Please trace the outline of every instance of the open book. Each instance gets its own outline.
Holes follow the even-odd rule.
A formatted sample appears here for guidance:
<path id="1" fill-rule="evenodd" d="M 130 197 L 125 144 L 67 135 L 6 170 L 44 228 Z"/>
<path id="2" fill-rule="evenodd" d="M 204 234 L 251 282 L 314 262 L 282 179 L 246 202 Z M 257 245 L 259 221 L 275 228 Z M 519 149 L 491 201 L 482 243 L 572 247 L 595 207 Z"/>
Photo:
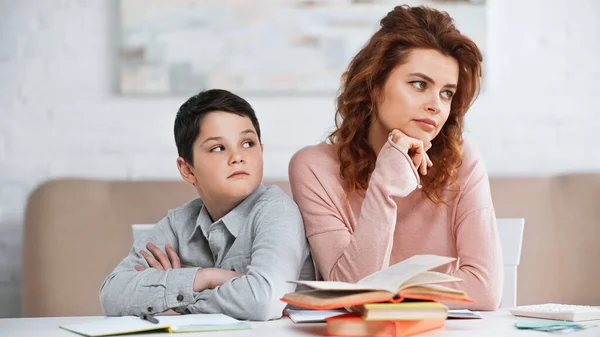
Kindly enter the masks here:
<path id="1" fill-rule="evenodd" d="M 452 301 L 473 302 L 465 292 L 440 285 L 439 283 L 461 282 L 461 279 L 453 276 L 428 270 L 453 262 L 455 258 L 432 255 L 416 255 L 388 268 L 370 275 L 362 279 L 355 284 L 351 283 L 332 281 L 288 281 L 313 288 L 309 290 L 286 294 L 281 300 L 290 304 L 301 307 L 320 310 L 341 308 L 368 303 L 387 302 L 400 302 L 406 299 L 441 301 Z"/>
<path id="2" fill-rule="evenodd" d="M 135 316 L 109 317 L 88 322 L 63 325 L 60 328 L 85 336 L 93 337 L 100 336 L 108 336 L 144 332 L 154 332 L 167 331 L 172 333 L 185 332 L 200 332 L 211 331 L 234 330 L 251 329 L 250 324 L 245 321 L 240 321 L 223 314 L 192 314 L 190 315 L 160 316 L 153 316 L 157 320 L 154 323 Z"/>

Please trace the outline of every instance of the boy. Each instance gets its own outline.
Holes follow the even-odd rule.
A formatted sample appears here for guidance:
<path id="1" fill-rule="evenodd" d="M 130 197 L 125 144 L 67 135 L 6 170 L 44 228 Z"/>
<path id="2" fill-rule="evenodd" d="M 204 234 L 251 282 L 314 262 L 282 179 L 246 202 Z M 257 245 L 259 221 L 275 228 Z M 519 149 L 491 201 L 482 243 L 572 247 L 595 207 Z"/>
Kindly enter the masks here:
<path id="1" fill-rule="evenodd" d="M 154 226 L 148 235 L 137 240 L 129 254 L 104 281 L 99 292 L 102 309 L 106 315 L 138 315 L 142 313 L 157 313 L 172 309 L 180 313 L 222 313 L 239 319 L 266 320 L 280 317 L 285 304 L 279 300 L 286 293 L 294 291 L 295 286 L 285 282 L 299 278 L 301 269 L 308 274 L 312 269 L 302 219 L 296 204 L 279 187 L 262 185 L 263 163 L 259 123 L 251 106 L 243 99 L 225 90 L 208 90 L 192 97 L 180 107 L 175 121 L 174 132 L 178 153 L 177 166 L 183 179 L 195 187 L 199 197 L 174 210 Z"/>

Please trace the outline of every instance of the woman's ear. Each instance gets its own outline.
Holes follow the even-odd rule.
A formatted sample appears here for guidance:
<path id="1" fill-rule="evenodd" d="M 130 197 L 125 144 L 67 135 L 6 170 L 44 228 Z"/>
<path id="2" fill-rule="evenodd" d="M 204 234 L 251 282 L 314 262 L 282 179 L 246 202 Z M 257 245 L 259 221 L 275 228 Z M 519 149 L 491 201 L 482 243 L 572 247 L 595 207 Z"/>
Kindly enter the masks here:
<path id="1" fill-rule="evenodd" d="M 191 165 L 186 162 L 182 157 L 178 157 L 177 160 L 177 167 L 183 180 L 193 185 L 195 185 L 197 181 L 197 180 L 192 170 L 192 169 Z"/>

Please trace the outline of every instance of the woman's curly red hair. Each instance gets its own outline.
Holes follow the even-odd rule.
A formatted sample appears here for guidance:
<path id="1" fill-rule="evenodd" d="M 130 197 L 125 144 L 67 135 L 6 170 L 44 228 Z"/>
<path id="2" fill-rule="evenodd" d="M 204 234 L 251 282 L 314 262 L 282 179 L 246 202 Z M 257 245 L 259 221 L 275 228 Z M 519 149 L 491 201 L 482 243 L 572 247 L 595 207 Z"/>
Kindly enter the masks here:
<path id="1" fill-rule="evenodd" d="M 465 114 L 479 93 L 480 81 L 482 70 L 482 54 L 475 43 L 457 30 L 452 19 L 447 13 L 423 6 L 411 7 L 405 5 L 396 7 L 381 20 L 379 29 L 353 59 L 342 77 L 342 85 L 337 99 L 336 120 L 336 129 L 329 137 L 339 159 L 341 175 L 346 185 L 345 189 L 348 194 L 354 191 L 362 193 L 367 189 L 370 176 L 375 167 L 376 154 L 368 142 L 368 135 L 373 116 L 377 113 L 376 102 L 389 75 L 396 66 L 404 62 L 411 50 L 419 48 L 436 50 L 457 60 L 459 67 L 458 87 L 452 101 L 448 119 L 439 133 L 432 142 L 432 148 L 427 152 L 434 165 L 421 180 L 424 192 L 429 199 L 436 203 L 446 203 L 442 198 L 442 191 L 452 185 L 456 185 L 456 173 L 462 162 L 462 134 Z"/>

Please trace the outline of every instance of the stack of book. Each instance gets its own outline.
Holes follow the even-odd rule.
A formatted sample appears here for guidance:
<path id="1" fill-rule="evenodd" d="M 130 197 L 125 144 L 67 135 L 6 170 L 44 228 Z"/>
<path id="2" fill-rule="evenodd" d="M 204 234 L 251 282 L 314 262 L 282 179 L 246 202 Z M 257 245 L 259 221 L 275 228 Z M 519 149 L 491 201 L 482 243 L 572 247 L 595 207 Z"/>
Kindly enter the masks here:
<path id="1" fill-rule="evenodd" d="M 323 310 L 344 308 L 348 309 L 349 313 L 327 319 L 327 334 L 337 336 L 408 336 L 443 327 L 448 314 L 448 307 L 438 302 L 454 301 L 473 302 L 465 292 L 441 285 L 441 283 L 462 282 L 460 278 L 430 270 L 454 261 L 455 258 L 432 255 L 417 255 L 381 271 L 368 276 L 354 284 L 343 282 L 319 281 L 290 281 L 312 288 L 308 290 L 286 294 L 281 301 L 297 306 L 317 310 Z"/>

